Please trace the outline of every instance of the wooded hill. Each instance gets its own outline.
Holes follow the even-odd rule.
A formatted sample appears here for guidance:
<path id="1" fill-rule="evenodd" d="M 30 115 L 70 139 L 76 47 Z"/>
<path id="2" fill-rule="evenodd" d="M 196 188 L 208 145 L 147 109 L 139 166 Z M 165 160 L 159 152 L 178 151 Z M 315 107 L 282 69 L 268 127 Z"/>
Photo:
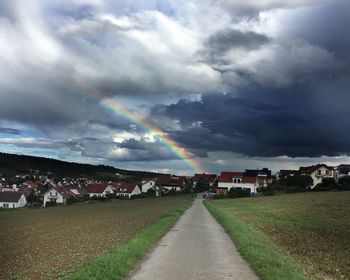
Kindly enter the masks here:
<path id="1" fill-rule="evenodd" d="M 105 165 L 96 165 L 77 163 L 69 162 L 48 158 L 24 155 L 9 154 L 5 153 L 0 153 L 0 174 L 4 176 L 11 176 L 19 174 L 32 174 L 38 171 L 39 174 L 50 174 L 58 176 L 81 177 L 93 177 L 97 178 L 110 176 L 114 177 L 118 174 L 126 176 L 142 178 L 150 178 L 160 175 L 157 173 L 142 171 L 134 171 L 121 169 Z"/>

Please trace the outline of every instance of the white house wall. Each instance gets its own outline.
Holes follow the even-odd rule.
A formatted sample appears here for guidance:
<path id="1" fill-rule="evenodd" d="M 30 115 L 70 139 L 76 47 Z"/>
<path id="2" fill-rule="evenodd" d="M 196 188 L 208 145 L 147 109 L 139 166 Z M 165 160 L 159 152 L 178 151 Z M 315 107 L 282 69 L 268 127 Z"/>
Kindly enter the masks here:
<path id="1" fill-rule="evenodd" d="M 18 202 L 0 202 L 0 208 L 4 208 L 4 206 L 5 204 L 9 206 L 6 208 L 21 208 L 26 206 L 27 202 L 27 201 L 24 195 L 22 193 L 22 195 L 19 200 Z"/>
<path id="2" fill-rule="evenodd" d="M 233 183 L 234 182 L 218 182 L 218 188 L 225 188 L 229 190 L 231 187 L 232 189 Z"/>
<path id="3" fill-rule="evenodd" d="M 57 190 L 53 189 L 50 190 L 44 194 L 44 198 L 43 205 L 46 206 L 46 203 L 51 201 L 51 199 L 55 199 L 56 203 L 59 204 L 63 204 L 65 203 L 65 199 L 64 198 Z"/>
<path id="4" fill-rule="evenodd" d="M 140 195 L 142 193 L 139 187 L 137 186 L 136 186 L 131 194 L 132 195 Z"/>
<path id="5" fill-rule="evenodd" d="M 251 194 L 254 193 L 256 193 L 256 184 L 252 183 L 242 183 L 224 182 L 219 182 L 218 185 L 219 188 L 226 188 L 229 192 L 231 188 L 245 188 L 250 189 Z"/>
<path id="6" fill-rule="evenodd" d="M 313 189 L 317 184 L 322 183 L 322 179 L 325 178 L 333 178 L 334 176 L 334 172 L 325 167 L 321 167 L 309 175 L 312 177 L 313 181 L 313 186 L 312 184 L 311 189 Z M 318 170 L 322 171 L 320 175 L 317 175 Z M 326 175 L 326 171 L 328 170 L 329 171 L 329 175 Z"/>
<path id="7" fill-rule="evenodd" d="M 149 189 L 153 188 L 155 185 L 155 181 L 149 181 L 142 184 L 142 191 L 143 193 L 147 193 Z"/>
<path id="8" fill-rule="evenodd" d="M 20 199 L 17 204 L 16 203 L 17 208 L 21 208 L 26 206 L 27 204 L 27 200 L 25 196 L 23 194 Z"/>
<path id="9" fill-rule="evenodd" d="M 106 195 L 111 194 L 115 193 L 113 192 L 115 191 L 111 188 L 113 187 L 108 186 L 107 187 L 102 194 L 103 197 L 106 197 Z"/>

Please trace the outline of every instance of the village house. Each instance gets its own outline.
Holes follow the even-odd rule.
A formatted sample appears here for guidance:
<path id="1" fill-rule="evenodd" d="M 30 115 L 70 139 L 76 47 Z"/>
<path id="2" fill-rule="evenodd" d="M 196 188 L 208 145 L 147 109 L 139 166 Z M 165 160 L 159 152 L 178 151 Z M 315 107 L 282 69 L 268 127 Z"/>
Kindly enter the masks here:
<path id="1" fill-rule="evenodd" d="M 158 176 L 155 184 L 156 184 L 157 187 L 159 187 L 160 191 L 164 191 L 166 193 L 170 191 L 180 192 L 185 191 L 185 190 L 187 187 L 186 178 L 182 176 L 178 176 L 162 175 L 163 176 Z"/>
<path id="2" fill-rule="evenodd" d="M 83 200 L 89 198 L 89 194 L 85 188 L 81 187 L 74 187 L 76 188 L 71 188 L 70 190 L 78 199 Z"/>
<path id="3" fill-rule="evenodd" d="M 48 202 L 65 205 L 67 202 L 69 198 L 73 198 L 75 197 L 73 193 L 68 189 L 64 187 L 62 187 L 56 186 L 58 187 L 53 187 L 48 190 L 43 196 L 43 206 L 45 207 Z"/>
<path id="4" fill-rule="evenodd" d="M 14 189 L 7 186 L 6 187 L 2 187 L 1 190 L 1 192 L 15 192 L 15 190 Z"/>
<path id="5" fill-rule="evenodd" d="M 325 164 L 318 164 L 314 166 L 302 167 L 300 167 L 299 172 L 300 175 L 310 175 L 313 180 L 313 185 L 309 187 L 312 189 L 318 184 L 321 183 L 324 178 L 336 178 L 336 173 L 333 167 L 330 167 Z"/>
<path id="6" fill-rule="evenodd" d="M 88 185 L 86 186 L 86 190 L 89 194 L 89 197 L 105 197 L 110 194 L 114 194 L 114 190 L 111 185 L 104 183 L 100 183 L 98 184 L 94 184 Z"/>
<path id="7" fill-rule="evenodd" d="M 341 164 L 337 166 L 334 170 L 335 170 L 336 180 L 337 180 L 342 177 L 346 176 L 350 176 L 350 164 Z"/>
<path id="8" fill-rule="evenodd" d="M 231 188 L 234 187 L 234 184 L 240 184 L 243 178 L 244 173 L 242 172 L 221 172 L 220 176 L 218 178 L 218 185 L 216 189 L 216 194 L 221 195 L 227 196 L 228 193 Z"/>
<path id="9" fill-rule="evenodd" d="M 258 188 L 266 187 L 272 182 L 271 171 L 265 168 L 261 170 L 248 170 L 248 169 L 244 172 L 222 172 L 218 179 L 218 185 L 216 189 L 216 194 L 221 195 L 227 196 L 227 195 L 231 188 L 241 188 L 250 189 L 250 192 L 252 195 L 256 193 Z"/>
<path id="10" fill-rule="evenodd" d="M 11 192 L 0 192 L 0 208 L 18 208 L 25 207 L 27 203 L 27 200 L 24 194 L 23 193 Z"/>
<path id="11" fill-rule="evenodd" d="M 39 186 L 38 182 L 28 180 L 26 181 L 22 184 L 22 186 L 36 190 L 40 187 Z"/>
<path id="12" fill-rule="evenodd" d="M 119 197 L 128 197 L 129 199 L 134 196 L 140 195 L 142 193 L 141 190 L 137 184 L 133 183 L 121 182 L 123 183 L 119 183 L 119 185 L 116 191 L 116 195 Z"/>
<path id="13" fill-rule="evenodd" d="M 277 171 L 276 177 L 278 181 L 284 180 L 285 179 L 290 176 L 294 176 L 294 175 L 298 174 L 298 170 L 285 170 L 283 169 L 278 172 Z"/>
<path id="14" fill-rule="evenodd" d="M 192 186 L 194 187 L 199 183 L 205 183 L 209 185 L 209 187 L 213 187 L 214 184 L 217 179 L 217 175 L 215 174 L 210 174 L 202 173 L 200 174 L 196 174 L 192 177 L 191 182 L 192 182 Z"/>
<path id="15" fill-rule="evenodd" d="M 156 179 L 150 179 L 148 180 L 143 180 L 142 183 L 141 187 L 142 191 L 142 193 L 146 193 L 151 189 L 155 189 L 155 187 Z"/>

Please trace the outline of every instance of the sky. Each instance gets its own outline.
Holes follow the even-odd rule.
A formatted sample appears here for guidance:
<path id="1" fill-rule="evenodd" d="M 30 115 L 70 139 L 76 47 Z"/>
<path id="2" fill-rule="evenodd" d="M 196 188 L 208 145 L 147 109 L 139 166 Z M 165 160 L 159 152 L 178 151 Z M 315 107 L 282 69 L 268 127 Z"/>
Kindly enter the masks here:
<path id="1" fill-rule="evenodd" d="M 323 162 L 332 165 L 350 162 L 350 16 L 350 0 L 236 0 L 136 0 L 132 1 L 92 0 L 1 0 L 0 6 L 0 152 L 35 155 L 77 162 L 111 165 L 120 168 L 191 175 L 195 172 L 239 171 L 248 168 L 268 167 L 274 171 Z"/>

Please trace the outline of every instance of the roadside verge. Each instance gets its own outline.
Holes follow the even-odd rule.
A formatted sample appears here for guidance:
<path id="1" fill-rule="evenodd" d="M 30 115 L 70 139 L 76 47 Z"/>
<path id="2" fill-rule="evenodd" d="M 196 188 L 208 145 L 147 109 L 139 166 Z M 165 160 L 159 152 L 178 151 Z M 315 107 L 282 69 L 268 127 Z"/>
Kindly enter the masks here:
<path id="1" fill-rule="evenodd" d="M 262 233 L 255 230 L 248 225 L 239 221 L 208 201 L 203 201 L 204 204 L 213 216 L 223 227 L 234 242 L 242 257 L 247 261 L 258 276 L 264 280 L 310 280 L 305 275 L 302 268 L 295 264 L 287 257 L 277 251 L 267 237 L 262 234 Z"/>
<path id="2" fill-rule="evenodd" d="M 179 208 L 166 215 L 163 216 L 153 224 L 135 236 L 136 237 L 124 244 L 120 244 L 114 249 L 106 254 L 99 257 L 79 267 L 74 271 L 71 274 L 63 276 L 62 279 L 73 280 L 100 280 L 107 280 L 112 279 L 117 280 L 127 276 L 129 273 L 136 265 L 169 230 L 188 208 L 192 205 L 193 201 L 192 201 L 185 207 Z"/>

